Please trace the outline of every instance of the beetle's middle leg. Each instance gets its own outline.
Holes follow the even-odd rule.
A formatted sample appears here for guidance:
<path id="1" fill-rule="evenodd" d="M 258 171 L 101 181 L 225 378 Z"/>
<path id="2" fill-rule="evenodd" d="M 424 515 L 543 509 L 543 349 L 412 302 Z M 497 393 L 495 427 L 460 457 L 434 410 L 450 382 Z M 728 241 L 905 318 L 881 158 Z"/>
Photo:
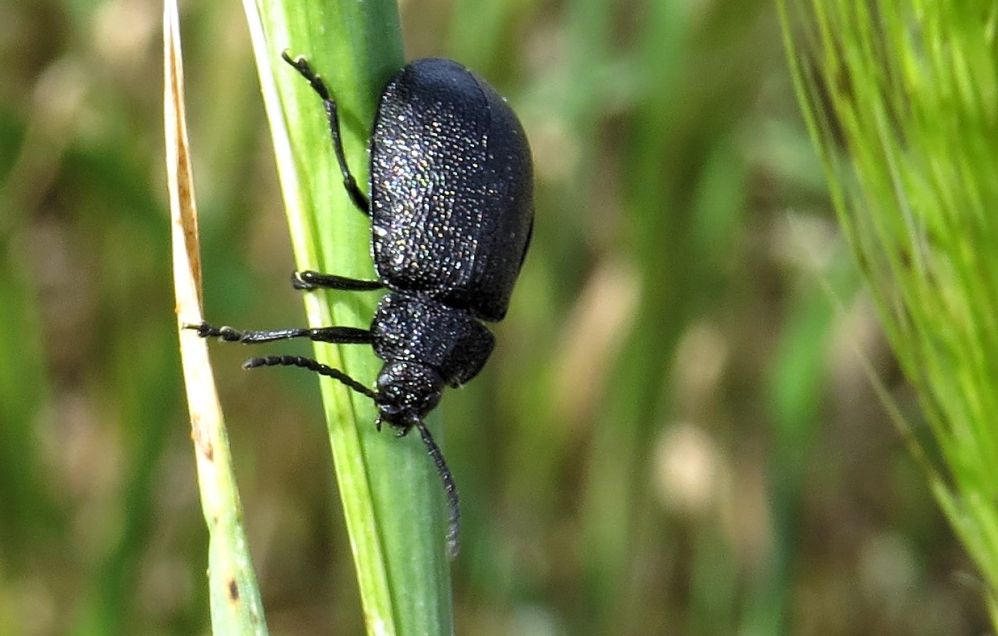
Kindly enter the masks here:
<path id="1" fill-rule="evenodd" d="M 381 289 L 385 287 L 380 281 L 355 279 L 330 274 L 326 274 L 310 270 L 292 272 L 291 280 L 292 284 L 295 289 L 307 291 L 320 288 L 353 291 L 368 291 Z"/>

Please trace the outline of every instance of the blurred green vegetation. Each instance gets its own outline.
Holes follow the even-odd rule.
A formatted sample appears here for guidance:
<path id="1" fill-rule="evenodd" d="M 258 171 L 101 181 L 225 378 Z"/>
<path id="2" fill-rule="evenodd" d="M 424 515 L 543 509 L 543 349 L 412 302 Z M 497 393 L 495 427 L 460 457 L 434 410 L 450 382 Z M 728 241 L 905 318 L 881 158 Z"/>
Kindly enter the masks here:
<path id="1" fill-rule="evenodd" d="M 846 0 L 817 3 L 780 1 L 795 82 L 814 143 L 818 147 L 837 214 L 872 292 L 886 333 L 900 366 L 916 391 L 936 448 L 928 455 L 919 444 L 912 444 L 912 453 L 923 460 L 933 493 L 979 569 L 995 629 L 998 623 L 998 438 L 994 415 L 998 408 L 998 329 L 993 317 L 998 313 L 998 262 L 994 248 L 998 239 L 990 213 L 998 199 L 996 146 L 989 142 L 998 126 L 995 32 L 998 5 L 952 0 L 924 4 L 917 0 L 865 4 Z"/>
<path id="2" fill-rule="evenodd" d="M 493 359 L 477 380 L 445 397 L 446 453 L 464 498 L 463 553 L 453 565 L 457 630 L 469 634 L 974 634 L 988 626 L 977 579 L 863 373 L 864 355 L 920 435 L 927 435 L 841 238 L 793 96 L 774 7 L 769 0 L 519 1 L 432 0 L 401 5 L 408 56 L 453 56 L 488 77 L 515 105 L 531 138 L 537 171 L 537 224 L 532 248 Z M 0 391 L 0 634 L 187 634 L 207 631 L 206 546 L 176 352 L 162 148 L 160 6 L 138 0 L 0 2 Z M 213 347 L 249 535 L 272 634 L 358 633 L 362 614 L 331 472 L 316 381 L 300 373 L 242 373 L 243 348 Z M 207 313 L 221 323 L 263 327 L 303 323 L 302 303 L 287 281 L 292 261 L 248 38 L 239 3 L 188 2 L 183 17 L 189 115 L 201 216 Z M 274 352 L 308 351 L 307 345 L 280 346 Z"/>

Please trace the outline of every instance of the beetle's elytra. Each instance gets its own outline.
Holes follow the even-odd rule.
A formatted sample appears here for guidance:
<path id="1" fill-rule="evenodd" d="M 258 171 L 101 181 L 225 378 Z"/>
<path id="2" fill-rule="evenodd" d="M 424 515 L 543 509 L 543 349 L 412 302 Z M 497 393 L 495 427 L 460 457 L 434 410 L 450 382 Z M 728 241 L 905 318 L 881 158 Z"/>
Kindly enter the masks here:
<path id="1" fill-rule="evenodd" d="M 390 290 L 379 303 L 370 328 L 333 327 L 246 331 L 203 324 L 191 326 L 203 337 L 219 337 L 226 341 L 256 343 L 302 337 L 316 341 L 347 344 L 370 344 L 384 363 L 373 390 L 343 372 L 299 356 L 272 356 L 249 359 L 243 367 L 298 366 L 335 379 L 374 400 L 379 411 L 378 430 L 385 421 L 403 435 L 416 428 L 436 466 L 448 496 L 450 512 L 448 547 L 452 557 L 458 550 L 459 503 L 454 481 L 440 450 L 422 420 L 438 403 L 445 386 L 459 386 L 477 375 L 493 350 L 494 337 L 481 321 L 500 321 L 504 316 L 530 240 L 533 221 L 532 170 L 529 147 L 523 129 L 510 107 L 486 82 L 455 62 L 439 58 L 411 61 L 390 80 L 380 97 L 369 146 L 370 180 L 367 194 L 361 191 L 347 165 L 341 142 L 337 102 L 305 58 L 291 58 L 286 52 L 281 56 L 308 81 L 325 106 L 333 146 L 345 187 L 355 205 L 372 219 L 372 257 L 379 280 L 358 280 L 310 271 L 295 272 L 292 282 L 297 289 Z"/>

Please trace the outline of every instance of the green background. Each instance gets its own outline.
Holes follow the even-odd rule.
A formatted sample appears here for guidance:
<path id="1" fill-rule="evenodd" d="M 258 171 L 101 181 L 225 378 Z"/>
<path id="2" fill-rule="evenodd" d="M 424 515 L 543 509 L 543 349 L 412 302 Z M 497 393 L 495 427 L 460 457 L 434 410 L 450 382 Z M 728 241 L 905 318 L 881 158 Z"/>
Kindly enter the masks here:
<path id="1" fill-rule="evenodd" d="M 986 630 L 980 585 L 864 375 L 867 359 L 920 435 L 926 431 L 882 336 L 838 230 L 793 96 L 774 5 L 767 0 L 528 1 L 432 0 L 401 4 L 407 56 L 452 56 L 489 79 L 515 105 L 532 143 L 536 167 L 537 213 L 534 240 L 493 358 L 479 378 L 442 401 L 446 453 L 463 499 L 463 552 L 453 566 L 457 631 L 469 634 L 975 634 Z M 162 136 L 161 8 L 141 0 L 5 2 L 0 2 L 0 587 L 0 634 L 183 634 L 207 632 L 206 547 L 176 348 Z M 244 347 L 212 346 L 251 545 L 272 634 L 356 633 L 362 629 L 359 599 L 335 491 L 315 379 L 292 371 L 241 372 Z M 302 302 L 289 284 L 291 253 L 246 29 L 239 3 L 187 2 L 182 16 L 191 138 L 200 211 L 207 316 L 244 328 L 303 324 Z M 297 343 L 259 350 L 305 354 L 309 346 Z"/>

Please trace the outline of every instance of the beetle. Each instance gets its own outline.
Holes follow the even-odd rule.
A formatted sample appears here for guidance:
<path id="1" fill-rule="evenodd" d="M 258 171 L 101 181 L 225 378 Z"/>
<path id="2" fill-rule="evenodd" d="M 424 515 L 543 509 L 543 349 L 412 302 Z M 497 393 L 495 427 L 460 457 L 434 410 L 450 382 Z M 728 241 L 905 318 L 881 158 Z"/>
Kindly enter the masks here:
<path id="1" fill-rule="evenodd" d="M 389 290 L 379 302 L 369 330 L 342 326 L 245 331 L 203 323 L 189 326 L 201 336 L 243 343 L 259 343 L 294 338 L 341 344 L 369 344 L 384 363 L 373 390 L 341 371 L 300 356 L 269 356 L 249 359 L 243 367 L 298 366 L 334 379 L 373 400 L 378 408 L 377 430 L 386 422 L 401 436 L 417 429 L 442 481 L 449 504 L 448 551 L 456 557 L 460 515 L 457 488 L 440 449 L 424 423 L 425 416 L 436 407 L 446 386 L 457 387 L 477 376 L 494 348 L 494 336 L 483 323 L 503 320 L 533 232 L 533 185 L 531 153 L 523 128 L 509 105 L 487 82 L 452 60 L 429 58 L 412 61 L 392 77 L 380 95 L 370 142 L 368 195 L 361 190 L 348 167 L 342 144 L 337 101 L 305 57 L 292 58 L 286 50 L 281 57 L 307 81 L 324 105 L 332 144 L 345 188 L 354 205 L 370 218 L 372 229 L 371 254 L 379 280 L 360 280 L 312 271 L 294 272 L 291 283 L 299 290 L 331 289 L 346 291 Z"/>

